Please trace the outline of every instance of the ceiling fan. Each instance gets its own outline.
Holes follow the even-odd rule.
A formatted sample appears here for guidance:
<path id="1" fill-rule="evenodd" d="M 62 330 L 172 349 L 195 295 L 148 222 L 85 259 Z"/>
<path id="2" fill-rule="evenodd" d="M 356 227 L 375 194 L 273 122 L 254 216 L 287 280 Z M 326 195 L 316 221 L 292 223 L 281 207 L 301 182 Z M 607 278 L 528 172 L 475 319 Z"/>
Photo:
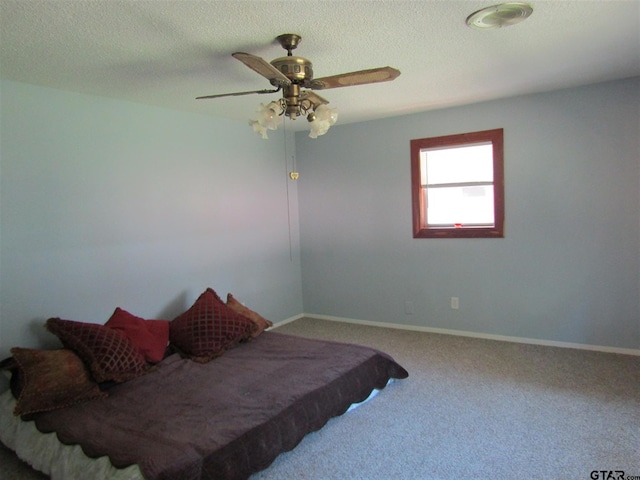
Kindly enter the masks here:
<path id="1" fill-rule="evenodd" d="M 283 115 L 295 120 L 298 116 L 306 115 L 307 119 L 311 124 L 310 136 L 314 138 L 325 133 L 338 117 L 336 111 L 325 106 L 330 102 L 313 91 L 391 81 L 400 76 L 400 71 L 391 67 L 384 67 L 357 71 L 319 78 L 313 78 L 313 65 L 309 60 L 292 54 L 302 40 L 300 35 L 288 33 L 275 38 L 287 52 L 287 56 L 268 62 L 262 58 L 248 53 L 240 52 L 233 53 L 232 56 L 268 80 L 275 89 L 269 89 L 201 96 L 195 99 L 207 99 L 254 94 L 269 94 L 283 91 L 280 101 L 273 101 L 261 108 L 259 120 L 250 122 L 256 132 L 267 138 L 266 129 L 275 130 L 282 119 Z"/>

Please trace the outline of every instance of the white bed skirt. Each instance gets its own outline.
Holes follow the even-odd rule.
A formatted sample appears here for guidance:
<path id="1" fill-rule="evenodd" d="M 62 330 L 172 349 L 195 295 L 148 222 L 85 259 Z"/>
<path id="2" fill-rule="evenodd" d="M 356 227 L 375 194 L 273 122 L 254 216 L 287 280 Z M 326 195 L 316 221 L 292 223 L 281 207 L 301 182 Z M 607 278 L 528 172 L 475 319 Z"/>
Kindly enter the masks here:
<path id="1" fill-rule="evenodd" d="M 9 390 L 0 395 L 0 441 L 7 447 L 14 451 L 18 457 L 30 465 L 35 469 L 50 476 L 52 480 L 145 480 L 137 464 L 123 469 L 114 468 L 108 457 L 92 458 L 86 456 L 79 445 L 66 445 L 60 442 L 55 433 L 42 434 L 36 427 L 34 421 L 23 421 L 12 413 L 17 402 Z M 350 405 L 349 411 L 365 403 L 377 395 L 381 391 L 376 389 L 372 391 L 369 397 L 362 402 Z"/>
<path id="2" fill-rule="evenodd" d="M 17 456 L 37 470 L 50 476 L 52 480 L 145 480 L 137 465 L 132 465 L 124 469 L 114 468 L 106 456 L 95 459 L 86 456 L 79 445 L 66 445 L 60 442 L 55 433 L 44 434 L 37 430 L 34 422 L 27 422 L 12 414 L 16 401 L 10 391 L 6 391 L 0 397 L 0 441 L 7 447 L 16 452 Z"/>

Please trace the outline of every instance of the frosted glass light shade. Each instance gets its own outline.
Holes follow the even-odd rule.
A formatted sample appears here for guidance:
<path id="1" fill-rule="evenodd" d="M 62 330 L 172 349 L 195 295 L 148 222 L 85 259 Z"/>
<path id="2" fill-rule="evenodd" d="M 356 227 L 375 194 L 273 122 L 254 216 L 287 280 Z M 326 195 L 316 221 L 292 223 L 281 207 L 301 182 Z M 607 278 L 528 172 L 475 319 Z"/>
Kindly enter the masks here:
<path id="1" fill-rule="evenodd" d="M 323 121 L 327 121 L 331 127 L 337 122 L 338 114 L 337 110 L 329 107 L 325 104 L 320 104 L 314 111 L 317 119 Z"/>
<path id="2" fill-rule="evenodd" d="M 265 106 L 262 103 L 259 112 L 259 117 L 258 121 L 266 128 L 270 130 L 276 130 L 278 126 L 282 123 L 282 118 L 280 115 L 281 108 L 277 102 L 271 102 Z"/>

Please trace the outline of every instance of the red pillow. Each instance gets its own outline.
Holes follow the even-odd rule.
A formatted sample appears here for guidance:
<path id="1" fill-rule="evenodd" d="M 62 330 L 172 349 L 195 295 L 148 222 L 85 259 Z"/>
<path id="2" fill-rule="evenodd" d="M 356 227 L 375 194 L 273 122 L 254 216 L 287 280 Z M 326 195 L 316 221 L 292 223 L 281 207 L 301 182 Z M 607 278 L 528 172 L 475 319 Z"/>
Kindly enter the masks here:
<path id="1" fill-rule="evenodd" d="M 170 326 L 170 341 L 187 356 L 196 361 L 204 363 L 220 355 L 240 342 L 250 338 L 255 328 L 253 322 L 227 307 L 214 290 L 208 287 L 188 310 L 171 321 Z"/>
<path id="2" fill-rule="evenodd" d="M 163 359 L 169 339 L 169 321 L 165 320 L 146 320 L 136 316 L 118 307 L 114 312 L 110 319 L 104 325 L 122 333 L 130 339 L 137 349 L 149 363 L 158 363 Z"/>
<path id="3" fill-rule="evenodd" d="M 148 366 L 144 358 L 137 350 L 132 342 L 122 333 L 102 325 L 65 320 L 58 318 L 50 318 L 46 323 L 47 328 L 60 339 L 65 347 L 75 352 L 85 363 L 91 372 L 94 379 L 98 382 L 112 381 L 123 382 L 141 375 L 147 370 Z"/>

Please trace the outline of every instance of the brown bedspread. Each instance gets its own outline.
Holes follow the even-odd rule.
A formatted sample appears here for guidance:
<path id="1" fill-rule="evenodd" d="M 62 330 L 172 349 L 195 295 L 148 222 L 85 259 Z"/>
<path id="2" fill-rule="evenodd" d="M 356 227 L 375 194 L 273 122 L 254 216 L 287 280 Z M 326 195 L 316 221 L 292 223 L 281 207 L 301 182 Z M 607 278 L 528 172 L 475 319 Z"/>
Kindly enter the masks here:
<path id="1" fill-rule="evenodd" d="M 365 400 L 374 388 L 383 389 L 390 378 L 406 378 L 409 374 L 388 355 L 368 347 L 309 339 L 270 332 L 265 332 L 252 342 L 240 345 L 207 364 L 201 364 L 173 355 L 164 360 L 154 372 L 111 388 L 108 397 L 56 411 L 39 414 L 35 421 L 41 432 L 56 432 L 61 442 L 68 444 L 80 444 L 87 455 L 93 457 L 108 455 L 114 466 L 121 468 L 137 463 L 146 479 L 153 480 L 243 479 L 269 466 L 280 453 L 294 448 L 307 433 L 320 429 L 330 418 L 344 413 L 352 403 Z"/>

